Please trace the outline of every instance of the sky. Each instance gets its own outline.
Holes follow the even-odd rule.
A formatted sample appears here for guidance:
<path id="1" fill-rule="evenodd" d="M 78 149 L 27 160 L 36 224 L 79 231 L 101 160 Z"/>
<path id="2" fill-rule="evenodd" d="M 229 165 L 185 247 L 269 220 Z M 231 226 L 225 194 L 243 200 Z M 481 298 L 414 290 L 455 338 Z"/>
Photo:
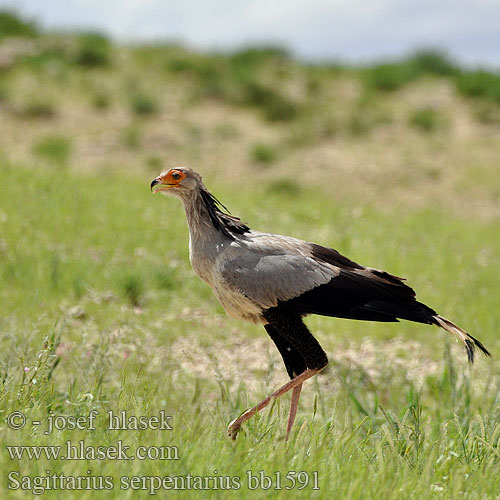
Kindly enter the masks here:
<path id="1" fill-rule="evenodd" d="M 500 67 L 500 0 L 113 0 L 0 0 L 0 8 L 11 7 L 22 14 L 35 19 L 47 28 L 82 29 L 99 29 L 124 42 L 174 40 L 202 49 L 233 49 L 250 44 L 278 44 L 286 47 L 303 59 L 362 62 L 400 56 L 418 48 L 439 48 L 464 64 Z"/>

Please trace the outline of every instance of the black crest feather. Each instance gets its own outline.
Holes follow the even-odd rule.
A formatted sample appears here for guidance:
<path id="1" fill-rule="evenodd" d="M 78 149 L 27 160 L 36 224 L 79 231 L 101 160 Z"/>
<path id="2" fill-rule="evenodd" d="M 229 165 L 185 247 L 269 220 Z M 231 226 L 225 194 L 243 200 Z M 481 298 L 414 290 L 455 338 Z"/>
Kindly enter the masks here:
<path id="1" fill-rule="evenodd" d="M 216 197 L 206 190 L 201 190 L 200 192 L 202 200 L 206 208 L 211 221 L 215 228 L 221 232 L 226 236 L 233 239 L 234 235 L 243 234 L 251 230 L 247 225 L 246 225 L 237 217 L 231 215 L 229 211 Z"/>

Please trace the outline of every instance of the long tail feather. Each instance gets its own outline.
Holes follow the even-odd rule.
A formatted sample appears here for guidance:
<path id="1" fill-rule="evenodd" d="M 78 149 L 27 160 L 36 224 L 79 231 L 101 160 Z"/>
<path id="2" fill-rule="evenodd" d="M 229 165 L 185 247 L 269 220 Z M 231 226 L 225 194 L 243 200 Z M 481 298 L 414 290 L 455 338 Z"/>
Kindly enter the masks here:
<path id="1" fill-rule="evenodd" d="M 475 348 L 479 348 L 485 355 L 490 356 L 491 355 L 481 342 L 473 337 L 464 330 L 449 320 L 439 315 L 434 315 L 433 319 L 436 325 L 455 335 L 464 345 L 466 350 L 469 362 L 473 363 L 474 360 Z"/>

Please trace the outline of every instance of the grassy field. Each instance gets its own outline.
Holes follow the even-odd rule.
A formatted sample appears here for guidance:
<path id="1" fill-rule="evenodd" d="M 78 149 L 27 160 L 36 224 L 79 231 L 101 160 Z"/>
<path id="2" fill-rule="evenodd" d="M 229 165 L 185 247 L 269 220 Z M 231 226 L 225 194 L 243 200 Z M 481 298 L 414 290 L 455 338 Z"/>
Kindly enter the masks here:
<path id="1" fill-rule="evenodd" d="M 0 244 L 0 497 L 5 498 L 61 498 L 63 485 L 51 476 L 80 477 L 80 490 L 67 478 L 66 498 L 143 498 L 173 494 L 183 498 L 226 498 L 276 498 L 293 497 L 362 499 L 497 498 L 500 492 L 500 391 L 498 285 L 500 278 L 500 112 L 496 74 L 462 70 L 443 58 L 416 58 L 364 68 L 302 65 L 278 50 L 251 50 L 231 55 L 198 54 L 174 46 L 123 48 L 95 35 L 43 35 L 32 32 L 0 43 Z M 253 228 L 291 235 L 333 247 L 357 261 L 407 278 L 422 300 L 478 337 L 494 355 L 469 366 L 463 349 L 438 328 L 408 323 L 386 325 L 313 317 L 306 321 L 329 355 L 330 369 L 306 385 L 291 442 L 284 443 L 288 397 L 249 422 L 235 443 L 226 436 L 227 423 L 288 379 L 281 361 L 263 328 L 229 319 L 208 288 L 190 270 L 186 222 L 179 201 L 151 195 L 148 184 L 163 167 L 188 163 L 202 173 L 208 188 Z M 108 430 L 109 412 L 148 417 L 166 414 L 173 429 Z M 12 446 L 62 446 L 60 457 L 19 455 Z M 136 459 L 124 460 L 90 455 L 95 447 L 116 447 L 120 441 Z M 82 439 L 89 448 L 83 460 L 62 459 L 68 442 L 77 447 Z M 46 434 L 51 416 L 67 416 L 66 426 Z"/>

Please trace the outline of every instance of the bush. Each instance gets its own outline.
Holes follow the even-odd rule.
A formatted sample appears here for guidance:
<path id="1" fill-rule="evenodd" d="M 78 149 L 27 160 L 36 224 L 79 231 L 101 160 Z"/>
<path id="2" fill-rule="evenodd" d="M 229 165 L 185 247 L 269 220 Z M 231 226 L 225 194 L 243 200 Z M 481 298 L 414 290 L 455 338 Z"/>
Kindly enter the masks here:
<path id="1" fill-rule="evenodd" d="M 33 147 L 33 153 L 37 156 L 44 158 L 50 162 L 60 166 L 64 166 L 67 164 L 71 154 L 71 141 L 67 137 L 56 135 L 48 136 L 35 143 Z"/>
<path id="2" fill-rule="evenodd" d="M 289 121 L 295 118 L 298 113 L 298 108 L 295 103 L 272 89 L 255 81 L 246 85 L 243 91 L 242 103 L 248 105 L 256 106 L 260 108 L 268 121 Z"/>
<path id="3" fill-rule="evenodd" d="M 496 103 L 500 103 L 500 74 L 498 74 L 482 70 L 476 70 L 478 71 L 467 72 L 463 72 L 458 75 L 456 79 L 456 88 L 463 96 L 482 98 L 492 101 Z"/>
<path id="4" fill-rule="evenodd" d="M 258 68 L 265 64 L 269 63 L 274 65 L 280 62 L 288 61 L 290 57 L 285 48 L 268 46 L 270 47 L 261 46 L 263 47 L 250 47 L 234 52 L 230 58 L 230 63 L 233 68 L 241 67 L 242 68 L 250 68 L 255 71 Z"/>
<path id="5" fill-rule="evenodd" d="M 416 74 L 429 74 L 439 76 L 451 76 L 458 73 L 460 69 L 444 52 L 432 49 L 423 49 L 414 53 L 414 55 L 410 57 L 409 62 L 414 68 Z"/>
<path id="6" fill-rule="evenodd" d="M 169 59 L 166 66 L 168 71 L 175 73 L 185 74 L 188 73 L 197 76 L 201 76 L 205 73 L 211 70 L 207 69 L 212 65 L 208 62 L 209 56 L 202 56 L 197 54 L 183 53 L 183 54 L 175 56 Z"/>
<path id="7" fill-rule="evenodd" d="M 302 192 L 302 189 L 298 183 L 292 180 L 286 178 L 284 179 L 279 179 L 271 182 L 268 186 L 266 190 L 269 194 L 276 195 L 280 195 L 293 198 L 297 198 Z"/>
<path id="8" fill-rule="evenodd" d="M 414 53 L 405 60 L 384 63 L 373 66 L 368 69 L 365 74 L 365 82 L 368 87 L 377 90 L 390 92 L 398 89 L 410 82 L 418 78 L 427 74 L 437 76 L 452 76 L 459 73 L 460 69 L 454 62 L 450 60 L 446 54 L 437 50 L 429 49 L 424 49 Z"/>
<path id="9" fill-rule="evenodd" d="M 49 101 L 35 99 L 30 101 L 23 105 L 19 109 L 19 113 L 23 116 L 27 118 L 35 118 L 48 119 L 54 117 L 56 114 L 55 108 L 53 103 Z"/>
<path id="10" fill-rule="evenodd" d="M 129 302 L 133 307 L 140 307 L 144 291 L 144 284 L 141 278 L 137 275 L 128 275 L 123 278 L 121 283 L 121 287 L 124 295 Z"/>
<path id="11" fill-rule="evenodd" d="M 442 118 L 439 112 L 434 109 L 429 107 L 416 110 L 411 113 L 409 117 L 409 124 L 413 127 L 422 131 L 429 132 L 433 131 L 438 128 L 438 126 L 442 124 Z"/>
<path id="12" fill-rule="evenodd" d="M 137 94 L 132 97 L 130 102 L 132 110 L 136 115 L 144 116 L 156 114 L 159 110 L 159 106 L 157 101 L 152 97 L 148 95 L 144 94 Z"/>
<path id="13" fill-rule="evenodd" d="M 35 23 L 23 20 L 13 12 L 6 10 L 0 10 L 0 39 L 6 37 L 33 37 L 39 34 Z"/>
<path id="14" fill-rule="evenodd" d="M 110 54 L 111 46 L 109 39 L 103 35 L 98 33 L 87 33 L 79 36 L 78 41 L 78 46 L 75 58 L 75 63 L 80 66 L 90 68 L 105 66 L 109 64 L 111 60 Z"/>
<path id="15" fill-rule="evenodd" d="M 175 57 L 169 60 L 167 64 L 167 70 L 173 73 L 183 74 L 194 79 L 198 85 L 196 92 L 201 97 L 217 98 L 222 99 L 226 98 L 227 68 L 227 58 L 216 55 L 203 55 L 186 53 Z"/>
<path id="16" fill-rule="evenodd" d="M 413 65 L 406 62 L 402 62 L 400 63 L 387 63 L 374 66 L 368 69 L 365 75 L 365 83 L 368 87 L 376 90 L 389 92 L 397 90 L 406 84 L 415 79 L 418 75 Z"/>
<path id="17" fill-rule="evenodd" d="M 277 157 L 277 153 L 275 149 L 271 146 L 267 144 L 261 143 L 257 143 L 252 146 L 250 150 L 250 156 L 251 160 L 255 163 L 264 164 L 269 164 L 275 161 Z"/>
<path id="18" fill-rule="evenodd" d="M 111 99 L 108 94 L 102 93 L 98 93 L 93 96 L 92 101 L 94 107 L 99 110 L 104 110 L 109 108 L 111 103 Z"/>
<path id="19" fill-rule="evenodd" d="M 71 58 L 68 55 L 68 49 L 62 41 L 58 40 L 48 43 L 45 41 L 39 51 L 33 53 L 29 53 L 21 57 L 22 63 L 31 67 L 30 69 L 35 70 L 49 67 L 53 75 L 55 68 L 59 69 L 71 62 Z"/>

